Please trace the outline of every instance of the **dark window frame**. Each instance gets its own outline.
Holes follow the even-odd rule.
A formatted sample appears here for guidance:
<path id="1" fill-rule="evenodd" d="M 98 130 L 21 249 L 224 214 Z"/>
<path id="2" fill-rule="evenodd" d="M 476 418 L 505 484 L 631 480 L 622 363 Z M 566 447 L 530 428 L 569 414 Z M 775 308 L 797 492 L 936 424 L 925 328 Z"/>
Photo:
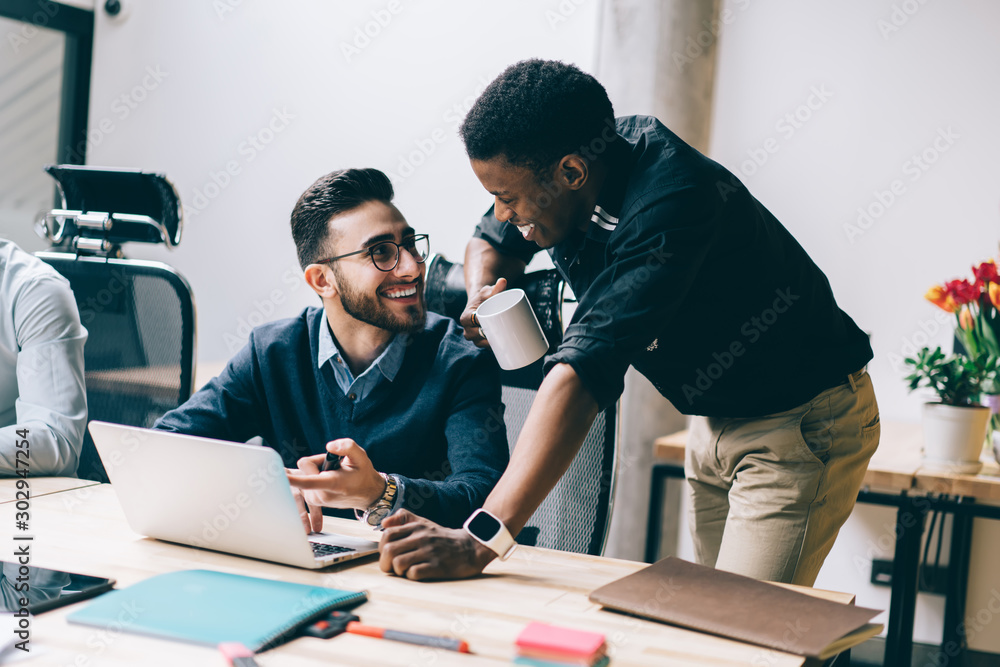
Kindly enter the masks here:
<path id="1" fill-rule="evenodd" d="M 94 32 L 94 15 L 93 11 L 45 0 L 0 0 L 0 16 L 32 25 L 64 33 L 65 39 L 57 156 L 58 164 L 85 164 Z"/>

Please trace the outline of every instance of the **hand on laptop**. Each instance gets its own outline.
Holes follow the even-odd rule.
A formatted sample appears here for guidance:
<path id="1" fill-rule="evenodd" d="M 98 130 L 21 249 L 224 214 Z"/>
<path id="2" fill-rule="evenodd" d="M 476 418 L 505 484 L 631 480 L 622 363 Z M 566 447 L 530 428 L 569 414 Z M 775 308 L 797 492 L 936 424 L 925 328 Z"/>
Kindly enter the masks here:
<path id="1" fill-rule="evenodd" d="M 300 511 L 311 510 L 308 519 L 303 515 L 303 522 L 308 532 L 322 531 L 323 516 L 318 508 L 322 506 L 344 509 L 365 509 L 374 504 L 382 495 L 385 490 L 385 479 L 374 469 L 366 452 L 354 440 L 343 438 L 327 443 L 326 450 L 332 454 L 343 456 L 339 469 L 320 472 L 326 455 L 320 454 L 299 459 L 298 470 L 288 470 L 289 481 L 297 498 L 301 497 Z"/>
<path id="2" fill-rule="evenodd" d="M 379 546 L 380 555 L 379 566 L 385 572 L 394 573 L 412 580 L 445 579 L 460 579 L 474 576 L 480 573 L 497 555 L 473 539 L 467 532 L 461 529 L 449 529 L 416 515 L 405 509 L 401 509 L 382 520 L 383 532 Z"/>

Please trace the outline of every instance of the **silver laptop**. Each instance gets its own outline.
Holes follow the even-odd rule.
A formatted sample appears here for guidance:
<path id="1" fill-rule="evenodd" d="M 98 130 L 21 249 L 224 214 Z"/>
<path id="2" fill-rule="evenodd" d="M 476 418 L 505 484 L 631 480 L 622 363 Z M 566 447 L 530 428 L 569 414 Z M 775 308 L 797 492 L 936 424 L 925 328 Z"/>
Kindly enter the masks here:
<path id="1" fill-rule="evenodd" d="M 131 528 L 140 534 L 163 540 L 306 568 L 315 569 L 378 552 L 377 542 L 331 533 L 306 534 L 279 454 L 269 447 L 247 445 L 95 421 L 91 421 L 88 428 Z"/>

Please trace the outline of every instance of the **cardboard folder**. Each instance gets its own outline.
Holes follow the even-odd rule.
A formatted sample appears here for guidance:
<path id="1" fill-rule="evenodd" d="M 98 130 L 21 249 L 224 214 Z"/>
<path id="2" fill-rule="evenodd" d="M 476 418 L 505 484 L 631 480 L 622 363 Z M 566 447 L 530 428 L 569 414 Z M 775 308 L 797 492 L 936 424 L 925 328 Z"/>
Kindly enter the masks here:
<path id="1" fill-rule="evenodd" d="M 670 624 L 772 648 L 779 651 L 824 660 L 854 646 L 879 633 L 883 625 L 868 622 L 881 611 L 838 603 L 797 592 L 780 586 L 670 557 L 593 591 L 589 599 L 605 607 Z"/>

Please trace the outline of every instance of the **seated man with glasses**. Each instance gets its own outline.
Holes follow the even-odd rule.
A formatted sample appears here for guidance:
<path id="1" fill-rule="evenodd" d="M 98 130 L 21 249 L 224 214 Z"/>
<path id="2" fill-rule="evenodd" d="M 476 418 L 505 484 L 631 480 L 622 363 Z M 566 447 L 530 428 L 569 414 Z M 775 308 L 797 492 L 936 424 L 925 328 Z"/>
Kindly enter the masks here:
<path id="1" fill-rule="evenodd" d="M 306 282 L 322 300 L 323 308 L 308 307 L 296 318 L 267 323 L 254 329 L 248 342 L 219 375 L 184 404 L 158 420 L 156 428 L 238 442 L 259 436 L 282 455 L 293 487 L 299 490 L 306 530 L 321 530 L 323 518 L 316 505 L 350 511 L 373 527 L 400 506 L 445 525 L 458 526 L 483 503 L 509 461 L 498 368 L 491 356 L 464 339 L 462 330 L 454 321 L 426 311 L 424 299 L 425 261 L 429 253 L 428 235 L 416 233 L 391 201 L 394 193 L 389 179 L 376 169 L 347 169 L 321 177 L 300 197 L 291 215 L 291 229 Z"/>

